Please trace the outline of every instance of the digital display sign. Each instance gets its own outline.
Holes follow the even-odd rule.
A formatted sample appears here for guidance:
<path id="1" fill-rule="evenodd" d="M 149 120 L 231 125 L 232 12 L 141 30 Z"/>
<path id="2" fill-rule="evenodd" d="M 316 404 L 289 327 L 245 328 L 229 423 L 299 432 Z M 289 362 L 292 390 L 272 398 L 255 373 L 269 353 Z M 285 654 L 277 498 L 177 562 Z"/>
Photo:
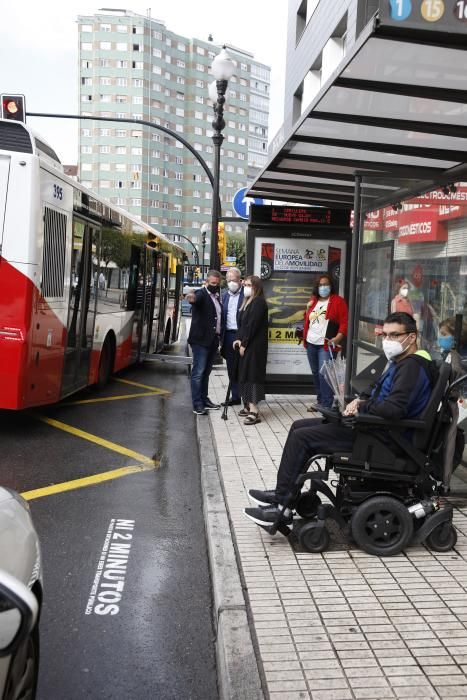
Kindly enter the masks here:
<path id="1" fill-rule="evenodd" d="M 321 207 L 304 207 L 265 205 L 251 205 L 250 212 L 250 224 L 257 224 L 307 226 L 315 225 L 318 226 L 343 227 L 348 228 L 350 225 L 350 212 L 346 210 Z"/>

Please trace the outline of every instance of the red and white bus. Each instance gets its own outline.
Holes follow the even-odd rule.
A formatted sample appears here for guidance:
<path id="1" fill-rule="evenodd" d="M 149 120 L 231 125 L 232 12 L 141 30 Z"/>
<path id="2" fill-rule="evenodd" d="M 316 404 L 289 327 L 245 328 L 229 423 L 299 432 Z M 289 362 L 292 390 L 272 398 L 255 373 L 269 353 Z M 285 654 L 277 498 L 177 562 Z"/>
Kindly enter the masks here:
<path id="1" fill-rule="evenodd" d="M 54 402 L 90 384 L 105 384 L 109 375 L 178 339 L 180 320 L 180 301 L 183 276 L 183 249 L 141 221 L 90 192 L 66 175 L 54 151 L 22 122 L 0 119 L 0 408 L 15 410 Z"/>

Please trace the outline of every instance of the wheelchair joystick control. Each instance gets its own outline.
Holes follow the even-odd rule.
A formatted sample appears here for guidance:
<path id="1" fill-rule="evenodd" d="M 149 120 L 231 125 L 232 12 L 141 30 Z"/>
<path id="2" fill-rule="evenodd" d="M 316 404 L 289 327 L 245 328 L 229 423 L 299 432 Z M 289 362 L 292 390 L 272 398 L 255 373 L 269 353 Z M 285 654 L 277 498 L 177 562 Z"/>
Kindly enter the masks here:
<path id="1" fill-rule="evenodd" d="M 430 500 L 425 500 L 418 503 L 408 507 L 408 511 L 418 519 L 422 518 L 433 512 L 437 509 L 436 507 L 436 503 Z"/>

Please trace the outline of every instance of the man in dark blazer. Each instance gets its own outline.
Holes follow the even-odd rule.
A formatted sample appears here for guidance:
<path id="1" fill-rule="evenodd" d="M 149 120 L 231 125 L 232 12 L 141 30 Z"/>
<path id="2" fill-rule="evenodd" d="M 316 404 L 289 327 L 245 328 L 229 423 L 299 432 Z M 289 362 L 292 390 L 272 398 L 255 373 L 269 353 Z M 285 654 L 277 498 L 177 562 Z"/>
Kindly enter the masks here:
<path id="1" fill-rule="evenodd" d="M 222 325 L 222 310 L 220 298 L 220 284 L 221 274 L 217 271 L 211 269 L 208 273 L 205 286 L 198 290 L 189 292 L 186 296 L 187 301 L 192 305 L 192 319 L 187 343 L 191 344 L 193 361 L 191 377 L 191 385 L 193 412 L 198 415 L 205 415 L 208 410 L 218 410 L 221 406 L 212 402 L 208 396 L 209 377 L 219 345 Z"/>
<path id="2" fill-rule="evenodd" d="M 237 268 L 230 268 L 226 274 L 227 289 L 222 296 L 222 347 L 221 352 L 226 361 L 229 378 L 231 385 L 231 397 L 228 403 L 229 406 L 237 405 L 241 405 L 238 383 L 233 381 L 234 355 L 233 344 L 237 336 L 238 324 L 238 313 L 243 301 L 244 296 L 241 281 L 241 271 Z"/>

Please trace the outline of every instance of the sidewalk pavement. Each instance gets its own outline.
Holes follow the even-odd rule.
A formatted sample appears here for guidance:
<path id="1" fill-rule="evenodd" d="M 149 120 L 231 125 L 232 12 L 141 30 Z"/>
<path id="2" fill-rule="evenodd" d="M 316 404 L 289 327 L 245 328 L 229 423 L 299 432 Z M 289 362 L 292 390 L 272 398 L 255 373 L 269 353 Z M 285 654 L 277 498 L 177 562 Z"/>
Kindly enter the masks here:
<path id="1" fill-rule="evenodd" d="M 244 689 L 225 690 L 225 676 L 223 696 L 245 700 L 259 697 L 258 684 L 260 676 L 264 697 L 280 700 L 380 700 L 414 697 L 467 700 L 467 501 L 460 499 L 454 503 L 458 542 L 454 551 L 443 554 L 432 552 L 423 546 L 413 546 L 401 555 L 388 558 L 369 556 L 342 538 L 335 539 L 329 550 L 321 554 L 302 553 L 280 534 L 272 538 L 243 515 L 242 509 L 249 505 L 247 494 L 249 488 L 272 488 L 288 429 L 293 420 L 311 416 L 305 411 L 311 397 L 269 395 L 260 406 L 262 423 L 246 427 L 237 415 L 239 407 L 229 408 L 228 421 L 221 420 L 221 411 L 211 412 L 209 417 L 198 417 L 198 429 L 205 433 L 210 421 L 217 457 L 217 463 L 246 601 L 245 608 L 253 644 L 244 636 L 240 649 L 245 658 L 255 650 L 259 676 L 245 668 Z M 225 367 L 214 367 L 210 383 L 210 398 L 219 402 L 225 399 L 227 381 Z M 238 611 L 243 607 L 237 600 L 232 608 Z M 248 677 L 253 677 L 250 693 Z"/>

